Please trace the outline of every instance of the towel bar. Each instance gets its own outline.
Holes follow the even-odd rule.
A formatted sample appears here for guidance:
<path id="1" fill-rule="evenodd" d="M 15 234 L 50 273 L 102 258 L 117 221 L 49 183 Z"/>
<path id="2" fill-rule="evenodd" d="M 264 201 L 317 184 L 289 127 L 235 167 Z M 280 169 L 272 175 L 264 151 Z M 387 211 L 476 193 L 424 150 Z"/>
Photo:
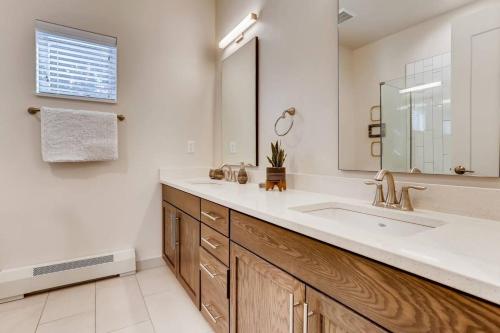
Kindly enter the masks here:
<path id="1" fill-rule="evenodd" d="M 41 111 L 39 107 L 29 107 L 27 111 L 28 111 L 29 114 L 33 115 Z M 118 114 L 117 117 L 119 121 L 121 121 L 125 120 L 125 116 L 120 114 Z"/>

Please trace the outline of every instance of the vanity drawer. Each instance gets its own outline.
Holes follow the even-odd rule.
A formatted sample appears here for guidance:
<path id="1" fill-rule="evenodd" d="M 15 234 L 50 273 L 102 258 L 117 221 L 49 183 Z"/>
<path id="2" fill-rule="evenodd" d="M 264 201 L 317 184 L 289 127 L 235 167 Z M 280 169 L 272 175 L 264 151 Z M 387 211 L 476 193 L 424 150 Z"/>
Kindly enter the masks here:
<path id="1" fill-rule="evenodd" d="M 201 246 L 218 259 L 227 266 L 229 266 L 229 239 L 223 235 L 214 230 L 207 226 L 202 223 L 201 226 Z"/>
<path id="2" fill-rule="evenodd" d="M 216 333 L 227 333 L 229 330 L 229 301 L 227 298 L 221 299 L 220 294 L 217 293 L 216 289 L 211 288 L 209 282 L 205 283 L 206 279 L 202 274 L 201 312 L 202 314 L 211 326 Z M 202 287 L 206 285 L 206 288 Z"/>
<path id="3" fill-rule="evenodd" d="M 201 221 L 228 237 L 229 237 L 229 209 L 220 205 L 214 203 L 203 199 L 201 199 Z"/>
<path id="4" fill-rule="evenodd" d="M 318 290 L 388 330 L 396 332 L 464 332 L 468 331 L 497 332 L 500 325 L 500 307 L 397 269 L 271 224 L 231 210 L 231 240 L 263 258 Z"/>
<path id="5" fill-rule="evenodd" d="M 198 220 L 200 220 L 200 198 L 166 185 L 162 185 L 162 190 L 163 200 L 164 200 Z"/>
<path id="6" fill-rule="evenodd" d="M 211 325 L 215 332 L 228 332 L 229 305 L 227 285 L 228 268 L 221 263 L 205 250 L 200 247 L 200 260 L 201 282 L 201 310 L 205 318 Z"/>
<path id="7" fill-rule="evenodd" d="M 227 294 L 228 268 L 219 261 L 203 248 L 200 247 L 200 263 L 201 277 L 206 276 L 211 283 L 210 285 L 214 288 L 224 296 L 224 298 L 227 298 Z"/>

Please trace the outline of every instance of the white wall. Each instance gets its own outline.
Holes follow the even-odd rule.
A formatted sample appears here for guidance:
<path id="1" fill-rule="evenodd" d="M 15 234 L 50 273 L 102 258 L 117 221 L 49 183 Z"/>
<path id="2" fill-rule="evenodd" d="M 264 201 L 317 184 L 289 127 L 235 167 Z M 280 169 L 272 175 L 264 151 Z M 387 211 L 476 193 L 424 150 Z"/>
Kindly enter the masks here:
<path id="1" fill-rule="evenodd" d="M 161 196 L 158 174 L 159 167 L 212 165 L 212 135 L 215 28 L 215 6 L 212 0 L 106 0 L 2 0 L 0 4 L 0 101 L 0 250 L 0 269 L 93 254 L 108 250 L 136 247 L 139 259 L 161 256 Z M 118 37 L 119 69 L 118 104 L 112 105 L 34 97 L 34 19 L 40 19 Z M 40 120 L 26 112 L 27 107 L 43 105 L 115 112 L 125 114 L 128 120 L 119 124 L 120 159 L 115 162 L 67 164 L 48 164 L 41 161 L 40 146 Z M 196 153 L 190 156 L 185 153 L 187 140 L 196 140 Z"/>
<path id="2" fill-rule="evenodd" d="M 337 41 L 335 13 L 337 9 L 336 1 L 326 0 L 314 0 L 313 5 L 305 5 L 304 0 L 261 0 L 247 1 L 217 0 L 217 38 L 220 39 L 243 19 L 252 10 L 261 12 L 258 23 L 245 34 L 245 41 L 256 35 L 259 39 L 259 125 L 259 161 L 262 166 L 267 165 L 266 154 L 270 154 L 270 142 L 277 139 L 273 129 L 275 120 L 288 107 L 294 106 L 297 110 L 294 128 L 283 142 L 289 155 L 287 165 L 289 170 L 310 173 L 331 174 L 337 171 L 337 117 L 335 112 L 337 100 Z M 234 51 L 237 45 L 232 45 L 219 55 L 221 59 Z M 220 151 L 220 141 L 216 137 L 215 145 Z M 215 156 L 220 161 L 220 154 Z"/>
<path id="3" fill-rule="evenodd" d="M 269 151 L 269 141 L 276 139 L 273 130 L 274 120 L 286 107 L 293 106 L 297 107 L 298 112 L 294 129 L 283 141 L 289 154 L 288 170 L 295 173 L 361 178 L 372 177 L 373 173 L 363 172 L 342 172 L 338 170 L 337 134 L 338 98 L 337 82 L 338 78 L 337 59 L 338 48 L 336 23 L 337 17 L 337 1 L 325 0 L 316 0 L 305 3 L 300 0 L 254 0 L 248 1 L 216 0 L 217 10 L 216 21 L 218 41 L 252 10 L 260 11 L 260 19 L 245 35 L 245 41 L 258 35 L 260 43 L 259 63 L 260 62 L 259 145 L 261 168 L 266 167 L 265 156 Z M 427 184 L 436 184 L 459 185 L 490 188 L 500 188 L 500 180 L 487 178 L 421 175 L 399 175 L 397 179 Z M 220 124 L 216 113 L 215 148 L 215 160 L 220 161 L 220 151 L 218 140 Z M 238 46 L 234 44 L 219 54 L 219 59 L 233 52 Z M 447 199 L 442 196 L 436 202 Z M 425 196 L 430 194 L 424 193 L 415 196 Z"/>

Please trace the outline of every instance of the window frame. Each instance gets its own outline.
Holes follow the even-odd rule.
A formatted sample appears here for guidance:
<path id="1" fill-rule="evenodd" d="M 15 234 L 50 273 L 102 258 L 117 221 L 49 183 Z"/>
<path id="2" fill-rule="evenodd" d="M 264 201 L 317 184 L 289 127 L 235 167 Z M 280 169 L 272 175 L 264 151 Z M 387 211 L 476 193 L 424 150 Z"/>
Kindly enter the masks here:
<path id="1" fill-rule="evenodd" d="M 112 104 L 118 104 L 118 98 L 119 83 L 118 74 L 118 38 L 116 37 L 62 25 L 40 20 L 35 20 L 35 27 L 34 31 L 35 35 L 35 81 L 34 94 L 39 97 L 45 97 L 62 99 L 93 102 Z M 91 42 L 104 45 L 110 45 L 109 40 L 115 40 L 114 44 L 116 48 L 116 59 L 115 78 L 116 82 L 115 89 L 115 99 L 97 98 L 71 95 L 67 94 L 39 92 L 38 89 L 38 77 L 39 73 L 38 66 L 38 42 L 36 34 L 38 30 L 47 33 L 53 32 L 56 35 L 60 35 L 65 37 L 83 41 Z M 107 43 L 99 43 L 99 40 L 107 40 Z"/>

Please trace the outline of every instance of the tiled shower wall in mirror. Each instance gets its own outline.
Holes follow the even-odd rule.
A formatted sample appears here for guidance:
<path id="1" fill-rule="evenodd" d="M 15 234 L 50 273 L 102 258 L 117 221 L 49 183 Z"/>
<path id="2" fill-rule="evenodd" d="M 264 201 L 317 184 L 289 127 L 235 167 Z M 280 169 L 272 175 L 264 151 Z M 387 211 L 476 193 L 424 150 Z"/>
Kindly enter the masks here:
<path id="1" fill-rule="evenodd" d="M 416 87 L 426 85 L 434 85 L 434 87 L 411 92 L 412 128 L 412 167 L 416 167 L 425 173 L 435 173 L 444 174 L 451 173 L 451 132 L 452 128 L 451 109 L 451 53 L 446 53 L 411 63 L 406 65 L 406 87 Z"/>

